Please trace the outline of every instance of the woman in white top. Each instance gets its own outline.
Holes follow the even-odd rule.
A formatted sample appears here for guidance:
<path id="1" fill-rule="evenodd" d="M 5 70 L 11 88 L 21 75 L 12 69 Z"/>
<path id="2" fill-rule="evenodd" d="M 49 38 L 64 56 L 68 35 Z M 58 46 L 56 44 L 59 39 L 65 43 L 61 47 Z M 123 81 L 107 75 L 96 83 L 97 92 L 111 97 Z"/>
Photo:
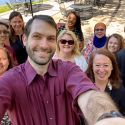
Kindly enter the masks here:
<path id="1" fill-rule="evenodd" d="M 86 71 L 87 67 L 88 67 L 88 65 L 83 55 L 80 53 L 79 48 L 79 44 L 75 34 L 71 31 L 67 30 L 62 30 L 64 31 L 61 31 L 57 39 L 57 48 L 54 56 L 53 59 L 60 59 L 64 61 L 70 61 L 74 63 L 80 67 L 83 71 Z"/>

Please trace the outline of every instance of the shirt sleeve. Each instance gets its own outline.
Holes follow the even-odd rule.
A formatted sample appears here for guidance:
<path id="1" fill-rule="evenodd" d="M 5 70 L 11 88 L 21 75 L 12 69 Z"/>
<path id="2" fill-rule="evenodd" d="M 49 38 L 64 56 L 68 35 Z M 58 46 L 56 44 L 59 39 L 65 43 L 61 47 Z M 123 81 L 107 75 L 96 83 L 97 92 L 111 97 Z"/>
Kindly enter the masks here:
<path id="1" fill-rule="evenodd" d="M 12 90 L 11 83 L 10 82 L 12 77 L 10 77 L 12 76 L 7 73 L 6 73 L 0 77 L 0 121 L 1 121 L 7 109 L 9 109 L 11 107 L 12 97 L 13 93 L 12 95 Z"/>
<path id="2" fill-rule="evenodd" d="M 73 98 L 72 107 L 74 111 L 77 115 L 81 115 L 82 114 L 79 108 L 77 103 L 77 99 L 79 95 L 90 90 L 98 90 L 96 87 L 87 76 L 78 66 L 73 66 L 68 73 L 67 82 L 66 84 L 68 92 L 72 95 Z M 70 67 L 69 65 L 68 67 Z"/>
<path id="3" fill-rule="evenodd" d="M 69 70 L 67 80 L 67 84 L 66 82 L 67 89 L 74 99 L 79 95 L 84 92 L 89 91 L 87 90 L 97 89 L 95 86 L 87 76 L 79 67 L 80 66 L 77 66 L 73 64 L 71 68 L 69 67 L 71 66 L 68 66 Z"/>

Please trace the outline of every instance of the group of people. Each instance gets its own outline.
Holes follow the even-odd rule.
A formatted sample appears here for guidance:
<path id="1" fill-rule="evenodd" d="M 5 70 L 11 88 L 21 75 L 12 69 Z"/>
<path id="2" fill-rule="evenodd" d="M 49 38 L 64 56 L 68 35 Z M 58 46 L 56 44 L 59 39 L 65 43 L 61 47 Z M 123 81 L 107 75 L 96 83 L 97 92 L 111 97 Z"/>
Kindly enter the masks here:
<path id="1" fill-rule="evenodd" d="M 0 78 L 2 74 L 13 67 L 23 63 L 26 61 L 27 57 L 27 53 L 25 47 L 23 43 L 22 37 L 24 32 L 24 22 L 22 16 L 19 12 L 15 11 L 11 13 L 8 20 L 10 21 L 8 22 L 4 22 L 4 20 L 1 20 L 0 23 Z M 2 124 L 10 124 L 10 122 L 7 115 L 3 118 Z"/>
<path id="2" fill-rule="evenodd" d="M 14 10 L 9 17 L 9 23 L 0 22 L 0 103 L 0 121 L 4 117 L 5 113 L 9 118 L 10 122 L 15 125 L 68 125 L 95 125 L 101 125 L 99 120 L 107 114 L 111 114 L 116 113 L 116 117 L 123 117 L 125 114 L 125 97 L 124 68 L 123 63 L 124 57 L 121 53 L 124 49 L 124 38 L 119 34 L 115 33 L 108 37 L 106 35 L 106 25 L 101 22 L 97 23 L 94 28 L 94 36 L 88 41 L 86 46 L 84 46 L 84 36 L 81 29 L 81 24 L 79 15 L 76 12 L 72 11 L 67 14 L 67 23 L 58 23 L 57 25 L 52 17 L 45 15 L 37 15 L 31 18 L 25 25 L 21 14 Z"/>
<path id="3" fill-rule="evenodd" d="M 125 99 L 124 95 L 125 95 L 124 81 L 122 81 L 123 76 L 120 76 L 120 72 L 118 71 L 121 69 L 122 70 L 121 75 L 123 74 L 124 76 L 124 69 L 118 67 L 118 66 L 122 67 L 123 63 L 123 61 L 119 60 L 118 57 L 119 57 L 117 53 L 125 47 L 124 44 L 124 40 L 123 38 L 120 34 L 116 33 L 111 34 L 113 35 L 107 36 L 106 33 L 106 25 L 102 22 L 97 23 L 94 28 L 94 35 L 87 43 L 86 47 L 82 50 L 78 47 L 79 41 L 81 41 L 79 36 L 75 31 L 74 29 L 79 29 L 79 34 L 82 34 L 81 28 L 81 23 L 77 23 L 80 22 L 80 18 L 76 13 L 72 12 L 70 12 L 67 17 L 67 22 L 64 24 L 58 24 L 57 31 L 60 32 L 57 38 L 57 48 L 54 56 L 53 59 L 60 59 L 64 61 L 69 61 L 74 63 L 80 67 L 87 75 L 100 91 L 104 91 L 108 93 L 114 101 L 119 108 L 119 110 L 124 116 L 125 114 Z M 122 65 L 118 65 L 118 61 L 120 63 L 121 61 Z M 84 39 L 82 39 L 83 44 L 84 43 Z M 72 34 L 74 33 L 75 37 Z M 78 56 L 78 52 L 80 53 Z M 81 36 L 83 36 L 84 35 L 79 35 Z M 75 41 L 73 42 L 70 41 Z M 117 60 L 116 59 L 117 56 Z"/>

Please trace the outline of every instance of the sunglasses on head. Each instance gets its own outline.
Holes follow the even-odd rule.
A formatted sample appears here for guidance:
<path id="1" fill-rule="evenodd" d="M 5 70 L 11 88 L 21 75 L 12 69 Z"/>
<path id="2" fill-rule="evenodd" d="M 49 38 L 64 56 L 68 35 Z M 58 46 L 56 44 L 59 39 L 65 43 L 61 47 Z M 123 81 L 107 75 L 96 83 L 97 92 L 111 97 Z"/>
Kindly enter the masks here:
<path id="1" fill-rule="evenodd" d="M 95 31 L 104 31 L 106 29 L 95 29 Z"/>
<path id="2" fill-rule="evenodd" d="M 74 44 L 74 40 L 69 40 L 61 39 L 60 42 L 61 44 L 65 44 L 68 43 L 69 45 L 73 45 Z"/>

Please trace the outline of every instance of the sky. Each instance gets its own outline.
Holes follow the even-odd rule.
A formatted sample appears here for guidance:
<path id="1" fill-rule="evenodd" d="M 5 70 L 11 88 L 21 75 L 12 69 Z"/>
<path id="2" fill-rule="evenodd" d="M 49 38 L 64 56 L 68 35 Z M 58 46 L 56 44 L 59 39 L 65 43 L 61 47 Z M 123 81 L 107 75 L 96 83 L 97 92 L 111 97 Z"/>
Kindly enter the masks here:
<path id="1" fill-rule="evenodd" d="M 4 2 L 9 2 L 9 0 L 0 0 L 0 5 L 2 5 L 6 3 Z"/>
<path id="2" fill-rule="evenodd" d="M 18 2 L 20 3 L 21 1 L 21 3 L 25 1 L 29 1 L 28 2 L 31 0 L 0 0 L 0 5 L 3 5 L 7 3 L 5 2 L 11 3 L 9 2 L 13 3 Z M 33 1 L 34 0 L 32 0 L 32 1 Z"/>

